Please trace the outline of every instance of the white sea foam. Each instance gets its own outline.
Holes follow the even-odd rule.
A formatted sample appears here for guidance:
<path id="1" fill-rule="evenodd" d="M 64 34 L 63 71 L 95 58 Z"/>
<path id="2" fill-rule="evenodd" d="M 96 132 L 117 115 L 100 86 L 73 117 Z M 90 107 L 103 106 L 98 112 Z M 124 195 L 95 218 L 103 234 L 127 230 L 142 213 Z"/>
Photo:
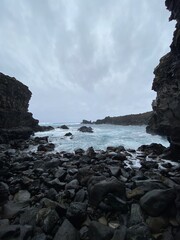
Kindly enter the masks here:
<path id="1" fill-rule="evenodd" d="M 55 129 L 51 131 L 43 132 L 36 132 L 35 137 L 49 136 L 49 141 L 55 144 L 56 148 L 54 149 L 57 151 L 68 151 L 72 152 L 74 149 L 79 148 L 87 149 L 88 147 L 93 146 L 96 151 L 100 149 L 105 150 L 109 146 L 118 146 L 123 145 L 126 149 L 129 148 L 137 149 L 141 145 L 143 144 L 160 143 L 167 147 L 169 145 L 166 139 L 159 136 L 147 134 L 145 130 L 146 126 L 128 126 L 106 125 L 90 125 L 93 129 L 95 133 L 83 133 L 78 131 L 78 129 L 81 125 L 77 123 L 73 123 L 65 124 L 70 128 L 67 130 L 61 129 L 56 127 L 63 124 L 57 123 L 52 124 L 45 124 L 55 127 Z M 73 134 L 73 138 L 68 137 L 64 137 L 66 132 L 70 132 Z"/>

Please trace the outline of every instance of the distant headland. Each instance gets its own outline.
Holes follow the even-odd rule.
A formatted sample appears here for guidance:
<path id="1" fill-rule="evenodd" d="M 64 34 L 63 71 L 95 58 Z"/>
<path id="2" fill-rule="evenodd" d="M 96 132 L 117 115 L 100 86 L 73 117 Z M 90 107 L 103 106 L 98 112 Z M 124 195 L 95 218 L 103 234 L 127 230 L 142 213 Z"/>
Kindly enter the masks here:
<path id="1" fill-rule="evenodd" d="M 112 117 L 108 116 L 103 119 L 99 119 L 93 122 L 92 121 L 84 120 L 83 119 L 82 124 L 106 124 L 121 125 L 125 125 L 123 126 L 130 125 L 147 125 L 149 121 L 152 116 L 153 112 L 151 111 L 148 112 L 136 114 L 133 114 L 121 116 Z"/>

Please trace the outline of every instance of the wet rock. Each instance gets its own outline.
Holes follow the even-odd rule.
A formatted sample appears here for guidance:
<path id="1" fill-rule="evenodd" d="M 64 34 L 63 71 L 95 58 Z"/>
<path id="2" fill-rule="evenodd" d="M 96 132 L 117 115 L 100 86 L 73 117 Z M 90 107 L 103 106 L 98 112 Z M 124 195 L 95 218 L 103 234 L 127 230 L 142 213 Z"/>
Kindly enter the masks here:
<path id="1" fill-rule="evenodd" d="M 74 135 L 70 132 L 67 133 L 63 136 L 68 137 L 72 136 Z"/>
<path id="2" fill-rule="evenodd" d="M 141 161 L 142 168 L 147 170 L 152 169 L 158 169 L 158 163 L 153 161 Z"/>
<path id="3" fill-rule="evenodd" d="M 70 128 L 69 127 L 65 125 L 60 125 L 62 126 L 58 127 L 59 128 L 66 130 Z"/>
<path id="4" fill-rule="evenodd" d="M 127 159 L 126 155 L 123 153 L 119 153 L 112 157 L 113 160 L 116 160 L 123 161 Z"/>
<path id="5" fill-rule="evenodd" d="M 37 130 L 38 131 L 42 132 L 49 131 L 55 130 L 54 129 L 54 127 L 50 126 L 39 126 Z"/>
<path id="6" fill-rule="evenodd" d="M 44 144 L 46 145 L 41 144 L 39 145 L 37 150 L 40 151 L 46 152 L 51 151 L 53 151 L 55 147 L 56 146 L 52 143 L 48 143 L 50 144 Z"/>
<path id="7" fill-rule="evenodd" d="M 169 205 L 174 201 L 176 196 L 175 192 L 176 191 L 172 189 L 164 190 L 160 190 L 156 189 L 158 190 L 153 190 L 145 194 L 140 200 L 140 204 L 143 210 L 149 215 L 153 217 L 157 217 L 159 216 L 164 212 L 165 212 Z"/>
<path id="8" fill-rule="evenodd" d="M 84 132 L 93 133 L 93 129 L 91 127 L 83 126 L 79 128 L 78 131 Z"/>
<path id="9" fill-rule="evenodd" d="M 98 222 L 94 221 L 92 221 L 89 226 L 89 240 L 111 240 L 112 236 L 113 238 L 114 231 L 113 229 Z"/>
<path id="10" fill-rule="evenodd" d="M 34 142 L 37 144 L 44 144 L 48 143 L 48 136 L 43 136 L 45 137 L 36 137 L 34 138 Z"/>
<path id="11" fill-rule="evenodd" d="M 107 179 L 101 180 L 104 178 L 100 177 L 92 177 L 90 180 L 88 185 L 89 201 L 92 205 L 97 206 L 104 198 L 108 193 L 111 193 L 118 197 L 122 198 L 123 200 L 125 197 L 125 184 L 119 181 L 114 177 Z"/>
<path id="12" fill-rule="evenodd" d="M 85 151 L 83 149 L 79 148 L 77 149 L 74 150 L 74 151 L 76 155 L 82 155 Z"/>
<path id="13" fill-rule="evenodd" d="M 87 208 L 87 204 L 78 202 L 72 202 L 70 205 L 70 206 L 67 211 L 66 216 L 69 221 L 76 227 L 80 227 L 82 223 L 86 220 L 87 214 L 86 210 Z"/>
<path id="14" fill-rule="evenodd" d="M 166 150 L 166 146 L 165 148 L 162 144 L 153 143 L 149 145 L 143 145 L 138 148 L 138 151 L 141 151 L 146 153 L 147 155 L 152 154 L 160 155 Z"/>
<path id="15" fill-rule="evenodd" d="M 60 227 L 59 228 L 53 240 L 80 240 L 80 237 L 78 232 L 74 227 L 68 220 L 64 220 L 64 221 Z"/>
<path id="16" fill-rule="evenodd" d="M 93 158 L 97 155 L 96 154 L 93 147 L 89 147 L 85 153 L 86 155 L 87 156 L 91 158 Z"/>

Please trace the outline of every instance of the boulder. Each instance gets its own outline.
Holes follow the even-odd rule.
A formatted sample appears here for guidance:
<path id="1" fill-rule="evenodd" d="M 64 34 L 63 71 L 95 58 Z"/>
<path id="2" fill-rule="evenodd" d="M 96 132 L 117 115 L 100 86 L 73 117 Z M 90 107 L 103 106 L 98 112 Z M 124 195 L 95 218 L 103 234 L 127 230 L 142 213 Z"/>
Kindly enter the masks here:
<path id="1" fill-rule="evenodd" d="M 93 133 L 93 129 L 91 127 L 83 126 L 79 128 L 78 131 L 82 132 Z"/>
<path id="2" fill-rule="evenodd" d="M 65 130 L 68 130 L 70 128 L 65 125 L 61 125 L 60 127 L 57 127 Z"/>
<path id="3" fill-rule="evenodd" d="M 70 132 L 67 133 L 63 136 L 68 136 L 66 137 L 70 136 L 74 135 Z"/>
<path id="4" fill-rule="evenodd" d="M 140 204 L 142 208 L 149 216 L 156 217 L 160 216 L 161 214 L 165 212 L 175 199 L 176 197 L 176 193 L 174 189 L 161 190 L 158 189 L 150 191 L 143 196 L 140 200 Z"/>
<path id="5" fill-rule="evenodd" d="M 52 143 L 49 143 L 44 145 L 42 144 L 39 145 L 37 150 L 40 151 L 46 152 L 49 151 L 53 151 L 55 147 L 56 146 Z"/>
<path id="6" fill-rule="evenodd" d="M 88 186 L 89 202 L 94 206 L 98 206 L 99 203 L 104 199 L 107 194 L 111 193 L 116 196 L 122 199 L 125 199 L 125 184 L 121 182 L 114 177 L 108 178 L 107 179 L 103 177 L 92 177 L 89 181 Z"/>
<path id="7" fill-rule="evenodd" d="M 79 202 L 72 202 L 67 210 L 66 216 L 69 221 L 76 227 L 80 227 L 82 223 L 86 220 L 87 214 L 86 210 L 87 208 L 87 204 Z"/>
<path id="8" fill-rule="evenodd" d="M 162 144 L 153 143 L 149 145 L 141 145 L 138 149 L 138 151 L 141 151 L 146 153 L 147 155 L 152 154 L 160 155 L 161 154 L 166 150 L 166 146 L 165 148 Z"/>

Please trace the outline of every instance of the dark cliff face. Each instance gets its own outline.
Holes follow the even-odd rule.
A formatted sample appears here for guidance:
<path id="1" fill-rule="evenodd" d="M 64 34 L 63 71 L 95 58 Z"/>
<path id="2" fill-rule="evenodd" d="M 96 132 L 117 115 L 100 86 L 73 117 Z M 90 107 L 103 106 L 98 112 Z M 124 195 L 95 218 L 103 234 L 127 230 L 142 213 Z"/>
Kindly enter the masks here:
<path id="1" fill-rule="evenodd" d="M 150 121 L 147 130 L 147 132 L 160 134 L 168 136 L 171 144 L 171 146 L 176 146 L 176 148 L 180 148 L 179 144 L 180 142 L 180 0 L 166 0 L 166 6 L 171 12 L 170 20 L 177 20 L 176 29 L 174 33 L 173 41 L 170 47 L 171 51 L 163 57 L 161 59 L 159 65 L 155 68 L 154 72 L 155 76 L 153 83 L 152 89 L 157 92 L 157 96 L 152 105 L 153 107 L 153 116 Z"/>
<path id="2" fill-rule="evenodd" d="M 30 112 L 28 112 L 29 101 L 32 94 L 28 88 L 28 87 L 23 84 L 15 79 L 0 73 L 0 124 L 1 142 L 6 142 L 11 139 L 26 138 L 38 127 L 38 120 L 35 120 Z"/>

